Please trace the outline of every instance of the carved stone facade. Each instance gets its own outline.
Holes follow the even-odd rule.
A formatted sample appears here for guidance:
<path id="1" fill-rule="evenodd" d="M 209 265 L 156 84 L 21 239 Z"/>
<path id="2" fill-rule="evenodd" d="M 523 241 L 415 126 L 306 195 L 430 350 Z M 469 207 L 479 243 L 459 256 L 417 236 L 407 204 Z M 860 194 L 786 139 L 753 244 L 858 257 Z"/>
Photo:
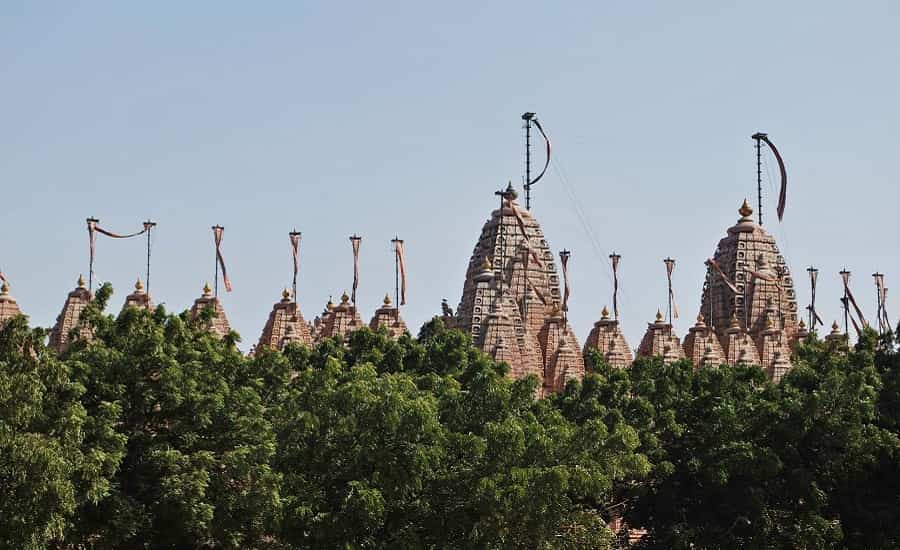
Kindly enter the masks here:
<path id="1" fill-rule="evenodd" d="M 739 211 L 741 217 L 718 244 L 713 259 L 725 276 L 709 265 L 700 308 L 710 326 L 718 335 L 728 363 L 744 362 L 758 364 L 777 380 L 789 367 L 790 348 L 799 341 L 800 327 L 798 320 L 796 299 L 790 271 L 773 237 L 752 220 L 753 210 L 745 200 Z"/>
<path id="2" fill-rule="evenodd" d="M 498 194 L 501 203 L 484 225 L 469 262 L 461 299 L 456 314 L 455 325 L 470 334 L 477 346 L 490 355 L 509 364 L 511 375 L 516 378 L 535 373 L 541 381 L 544 393 L 560 391 L 568 378 L 584 376 L 584 363 L 576 337 L 561 311 L 560 279 L 555 266 L 554 257 L 535 218 L 516 203 L 517 196 L 511 185 Z"/>
<path id="3" fill-rule="evenodd" d="M 213 313 L 212 317 L 208 322 L 208 330 L 222 338 L 229 333 L 231 328 L 223 307 L 218 298 L 213 295 L 208 282 L 203 287 L 202 295 L 196 299 L 190 311 L 190 317 L 196 319 L 208 308 L 212 309 Z"/>
<path id="4" fill-rule="evenodd" d="M 133 293 L 129 294 L 126 298 L 122 311 L 123 311 L 129 307 L 135 307 L 149 310 L 153 308 L 152 297 L 144 291 L 144 286 L 141 280 L 139 278 L 135 284 Z"/>
<path id="5" fill-rule="evenodd" d="M 350 304 L 349 297 L 345 292 L 341 298 L 341 303 L 332 307 L 330 301 L 317 326 L 315 332 L 315 340 L 318 341 L 326 338 L 339 337 L 345 338 L 351 332 L 359 329 L 364 326 L 355 304 Z"/>
<path id="6" fill-rule="evenodd" d="M 287 342 L 297 342 L 309 345 L 313 342 L 309 329 L 296 302 L 292 300 L 290 291 L 285 289 L 282 294 L 282 299 L 274 304 L 257 345 L 257 349 L 261 347 L 266 346 L 277 349 L 282 349 Z"/>
<path id="7" fill-rule="evenodd" d="M 583 352 L 586 361 L 591 349 L 597 349 L 611 366 L 617 368 L 625 368 L 630 366 L 633 361 L 632 352 L 623 335 L 618 320 L 610 319 L 608 310 L 605 306 L 601 313 L 601 319 L 595 323 L 591 332 L 586 340 Z"/>
<path id="8" fill-rule="evenodd" d="M 638 357 L 645 357 L 662 356 L 666 364 L 670 364 L 681 359 L 685 358 L 684 351 L 678 338 L 674 333 L 672 325 L 666 322 L 663 318 L 661 312 L 657 311 L 656 317 L 654 322 L 648 323 L 648 327 L 638 348 L 637 353 Z"/>
<path id="9" fill-rule="evenodd" d="M 81 315 L 92 299 L 92 294 L 85 286 L 84 277 L 79 277 L 76 288 L 68 294 L 67 298 L 52 330 L 49 337 L 49 346 L 59 353 L 65 352 L 72 340 L 73 332 L 80 324 Z M 75 333 L 78 339 L 90 339 L 92 334 L 89 328 L 81 326 Z"/>
<path id="10" fill-rule="evenodd" d="M 716 334 L 707 326 L 701 313 L 697 319 L 696 324 L 690 329 L 688 335 L 684 338 L 683 348 L 686 358 L 690 360 L 696 368 L 705 367 L 714 367 L 725 363 L 725 354 Z"/>
<path id="11" fill-rule="evenodd" d="M 398 308 L 393 306 L 389 295 L 385 294 L 382 307 L 377 310 L 370 322 L 369 326 L 372 330 L 376 330 L 380 327 L 384 327 L 392 338 L 396 339 L 408 331 L 407 327 L 400 314 Z"/>
<path id="12" fill-rule="evenodd" d="M 0 286 L 0 325 L 4 324 L 9 319 L 21 313 L 21 311 L 15 299 L 9 294 L 9 286 L 7 282 L 3 282 Z"/>

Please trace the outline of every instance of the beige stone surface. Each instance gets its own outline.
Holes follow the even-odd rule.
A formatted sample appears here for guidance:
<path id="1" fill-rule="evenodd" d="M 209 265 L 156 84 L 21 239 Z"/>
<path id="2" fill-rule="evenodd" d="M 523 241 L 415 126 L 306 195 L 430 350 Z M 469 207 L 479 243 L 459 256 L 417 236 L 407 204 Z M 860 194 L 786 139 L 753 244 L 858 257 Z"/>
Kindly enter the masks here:
<path id="1" fill-rule="evenodd" d="M 297 303 L 293 300 L 289 291 L 285 289 L 282 293 L 282 299 L 274 304 L 256 347 L 266 346 L 281 350 L 286 342 L 294 341 L 308 345 L 312 344 L 312 337 L 306 322 Z M 287 335 L 289 340 L 284 340 Z"/>
<path id="2" fill-rule="evenodd" d="M 21 313 L 21 311 L 16 301 L 9 292 L 9 284 L 4 281 L 0 287 L 0 325 L 1 325 L 11 318 Z"/>
<path id="3" fill-rule="evenodd" d="M 196 299 L 190 310 L 190 316 L 195 319 L 200 317 L 201 313 L 208 308 L 213 309 L 213 317 L 208 323 L 208 330 L 220 337 L 227 335 L 231 330 L 230 325 L 223 307 L 219 299 L 213 295 L 208 283 L 204 285 L 201 296 Z"/>
<path id="4" fill-rule="evenodd" d="M 73 336 L 78 339 L 88 340 L 93 336 L 90 329 L 80 325 L 81 315 L 92 299 L 92 294 L 85 286 L 84 277 L 79 277 L 76 288 L 69 293 L 49 337 L 49 346 L 59 353 L 64 352 L 72 341 Z"/>
<path id="5" fill-rule="evenodd" d="M 401 316 L 398 308 L 393 306 L 390 296 L 386 294 L 381 308 L 376 311 L 369 325 L 372 330 L 376 330 L 381 327 L 384 327 L 392 338 L 396 339 L 408 331 L 407 327 Z"/>
<path id="6" fill-rule="evenodd" d="M 583 354 L 586 362 L 590 351 L 594 349 L 598 350 L 612 367 L 619 368 L 625 368 L 630 367 L 633 361 L 633 356 L 631 350 L 622 333 L 618 320 L 610 319 L 608 310 L 605 306 L 601 313 L 601 319 L 595 323 L 584 345 Z"/>

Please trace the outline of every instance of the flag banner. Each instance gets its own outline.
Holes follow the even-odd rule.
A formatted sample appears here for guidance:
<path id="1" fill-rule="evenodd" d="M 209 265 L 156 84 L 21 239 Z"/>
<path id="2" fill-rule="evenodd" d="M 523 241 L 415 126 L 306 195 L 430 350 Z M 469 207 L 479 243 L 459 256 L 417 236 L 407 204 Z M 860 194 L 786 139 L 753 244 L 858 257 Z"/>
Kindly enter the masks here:
<path id="1" fill-rule="evenodd" d="M 293 265 L 293 285 L 296 289 L 297 280 L 299 269 L 299 248 L 301 236 L 300 232 L 293 231 L 289 233 L 289 237 L 292 249 Z M 296 301 L 298 297 L 294 296 L 294 300 Z"/>
<path id="2" fill-rule="evenodd" d="M 560 257 L 563 276 L 564 284 L 564 293 L 563 298 L 562 311 L 568 311 L 568 301 L 570 294 L 570 287 L 568 273 L 568 261 L 570 257 L 570 251 L 564 250 L 560 252 Z"/>
<path id="3" fill-rule="evenodd" d="M 672 283 L 672 275 L 674 270 L 675 262 L 672 258 L 668 258 L 664 260 L 666 267 L 668 286 L 668 292 L 672 307 L 672 315 L 674 319 L 678 319 L 679 316 Z"/>
<path id="4" fill-rule="evenodd" d="M 356 298 L 359 281 L 359 250 L 361 241 L 361 237 L 354 235 L 349 238 L 352 244 L 353 260 L 353 282 L 351 298 L 354 305 L 356 305 Z"/>
<path id="5" fill-rule="evenodd" d="M 859 319 L 863 326 L 867 326 L 868 324 L 851 291 L 850 292 L 849 283 L 850 272 L 845 271 L 840 273 L 842 278 L 845 292 L 849 301 L 853 306 Z"/>
<path id="6" fill-rule="evenodd" d="M 527 183 L 527 188 L 538 182 L 545 174 L 549 166 L 551 159 L 552 144 L 549 138 L 538 119 L 534 118 L 533 121 L 535 125 L 543 137 L 545 142 L 546 156 L 545 163 L 541 171 L 534 179 Z"/>
<path id="7" fill-rule="evenodd" d="M 223 237 L 224 228 L 220 226 L 214 226 L 212 229 L 214 234 L 214 238 L 216 250 L 216 258 L 222 272 L 222 276 L 226 291 L 228 292 L 232 292 L 232 286 L 229 279 L 223 256 L 222 256 L 220 248 Z"/>
<path id="8" fill-rule="evenodd" d="M 769 140 L 766 134 L 758 134 L 761 140 L 765 142 L 772 151 L 779 166 L 780 176 L 780 187 L 779 198 L 777 208 L 777 215 L 779 220 L 782 222 L 786 204 L 787 178 L 785 165 L 783 159 L 775 145 Z"/>
<path id="9" fill-rule="evenodd" d="M 883 298 L 882 299 L 882 311 L 884 326 L 889 330 L 893 330 L 890 323 L 888 313 L 886 307 L 886 299 L 888 290 L 885 286 L 882 291 Z"/>
<path id="10" fill-rule="evenodd" d="M 726 286 L 736 294 L 740 294 L 736 286 L 732 280 L 726 275 L 720 265 L 714 260 L 710 258 L 706 262 L 707 266 L 711 267 L 719 274 Z"/>
<path id="11" fill-rule="evenodd" d="M 397 263 L 399 267 L 400 281 L 400 305 L 406 305 L 406 283 L 405 264 L 404 249 L 403 245 L 404 241 L 399 239 L 394 239 L 395 249 L 395 254 Z"/>
<path id="12" fill-rule="evenodd" d="M 538 266 L 543 267 L 543 263 L 540 257 L 535 250 L 531 247 L 530 240 L 525 227 L 524 219 L 520 210 L 512 201 L 512 199 L 507 199 L 506 204 L 512 211 L 517 221 L 517 224 L 523 236 L 523 245 L 533 258 Z M 502 211 L 501 213 L 501 221 L 502 219 Z"/>
<path id="13" fill-rule="evenodd" d="M 528 250 L 523 250 L 524 279 L 527 287 L 531 288 L 542 304 L 545 306 L 547 305 L 547 301 L 545 297 L 538 288 L 534 285 L 529 276 L 529 272 L 528 271 L 530 255 Z"/>
<path id="14" fill-rule="evenodd" d="M 811 291 L 811 300 L 810 305 L 806 308 L 812 313 L 812 325 L 809 330 L 815 330 L 817 323 L 824 326 L 824 322 L 818 314 L 815 308 L 817 279 L 818 275 L 818 270 L 811 267 L 808 270 L 810 275 Z"/>
<path id="15" fill-rule="evenodd" d="M 0 281 L 5 282 L 3 283 L 8 283 L 8 281 L 1 269 L 0 272 Z"/>

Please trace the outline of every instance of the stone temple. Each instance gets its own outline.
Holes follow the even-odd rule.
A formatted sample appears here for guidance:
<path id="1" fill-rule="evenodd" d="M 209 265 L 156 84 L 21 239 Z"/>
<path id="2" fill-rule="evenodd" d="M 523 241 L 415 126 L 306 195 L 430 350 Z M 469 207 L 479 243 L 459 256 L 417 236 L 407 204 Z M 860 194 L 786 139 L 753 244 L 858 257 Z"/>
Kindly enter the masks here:
<path id="1" fill-rule="evenodd" d="M 455 317 L 455 326 L 471 335 L 476 345 L 495 359 L 508 363 L 513 379 L 535 374 L 542 381 L 542 393 L 561 391 L 568 379 L 583 377 L 585 366 L 580 347 L 563 311 L 558 275 L 553 255 L 536 219 L 516 202 L 517 195 L 511 185 L 498 194 L 502 202 L 484 224 L 468 265 L 462 295 Z"/>

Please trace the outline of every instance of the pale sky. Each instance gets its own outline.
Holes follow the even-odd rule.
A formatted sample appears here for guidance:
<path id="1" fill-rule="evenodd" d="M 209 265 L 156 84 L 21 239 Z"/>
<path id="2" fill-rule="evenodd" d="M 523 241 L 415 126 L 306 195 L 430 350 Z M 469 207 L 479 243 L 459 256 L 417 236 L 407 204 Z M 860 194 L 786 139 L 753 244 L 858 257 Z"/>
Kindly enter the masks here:
<path id="1" fill-rule="evenodd" d="M 775 235 L 795 277 L 801 311 L 808 301 L 807 265 L 820 268 L 819 309 L 828 324 L 839 317 L 840 268 L 853 271 L 852 285 L 869 318 L 874 316 L 873 271 L 884 271 L 895 323 L 900 317 L 900 267 L 894 218 L 898 203 L 900 103 L 900 6 L 895 2 L 320 2 L 217 2 L 90 3 L 9 1 L 0 7 L 0 263 L 22 308 L 36 325 L 51 326 L 89 256 L 84 218 L 95 215 L 107 229 L 130 233 L 148 217 L 160 223 L 154 235 L 151 293 L 173 311 L 187 309 L 214 272 L 211 224 L 225 225 L 223 251 L 235 291 L 221 296 L 232 325 L 244 336 L 244 350 L 256 341 L 272 306 L 292 277 L 288 231 L 303 231 L 299 300 L 307 320 L 353 281 L 349 234 L 362 234 L 360 306 L 366 322 L 393 284 L 392 236 L 406 239 L 409 303 L 402 313 L 415 332 L 448 299 L 454 309 L 460 297 L 468 258 L 496 199 L 492 193 L 511 180 L 520 187 L 524 165 L 520 113 L 535 110 L 555 142 L 555 165 L 535 190 L 535 211 L 553 251 L 572 250 L 570 317 L 581 344 L 612 293 L 607 254 L 621 253 L 621 321 L 632 348 L 666 297 L 663 257 L 675 257 L 675 292 L 682 315 L 675 328 L 683 336 L 697 314 L 706 260 L 734 220 L 743 197 L 755 202 L 754 131 L 767 131 L 786 159 L 790 184 L 785 222 L 774 220 L 776 166 L 770 156 L 765 187 L 766 228 Z M 95 277 L 115 285 L 114 313 L 145 268 L 143 240 L 113 241 L 99 236 Z"/>

